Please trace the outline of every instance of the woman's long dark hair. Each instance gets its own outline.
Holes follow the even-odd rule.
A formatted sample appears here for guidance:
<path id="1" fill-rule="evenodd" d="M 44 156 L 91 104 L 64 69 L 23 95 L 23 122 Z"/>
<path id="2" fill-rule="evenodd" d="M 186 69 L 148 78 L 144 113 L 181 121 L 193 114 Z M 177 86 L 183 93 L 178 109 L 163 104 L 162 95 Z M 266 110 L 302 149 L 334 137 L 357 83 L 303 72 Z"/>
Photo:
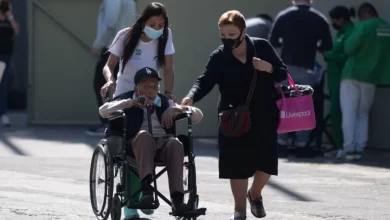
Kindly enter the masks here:
<path id="1" fill-rule="evenodd" d="M 124 46 L 124 50 L 122 58 L 122 71 L 134 52 L 135 49 L 140 39 L 142 33 L 145 26 L 145 22 L 151 17 L 156 16 L 162 16 L 164 19 L 164 30 L 162 36 L 158 40 L 157 62 L 159 68 L 164 66 L 165 58 L 165 50 L 168 37 L 168 28 L 169 24 L 167 12 L 163 4 L 154 2 L 147 5 L 142 14 L 138 19 L 129 32 L 125 37 Z"/>

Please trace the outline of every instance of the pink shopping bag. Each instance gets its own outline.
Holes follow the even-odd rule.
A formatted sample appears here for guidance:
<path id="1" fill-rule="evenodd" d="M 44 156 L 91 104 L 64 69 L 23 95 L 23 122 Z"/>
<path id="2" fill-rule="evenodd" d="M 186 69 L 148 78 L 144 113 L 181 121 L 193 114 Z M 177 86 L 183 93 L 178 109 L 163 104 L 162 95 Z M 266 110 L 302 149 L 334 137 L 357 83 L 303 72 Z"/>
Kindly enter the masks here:
<path id="1" fill-rule="evenodd" d="M 281 92 L 282 99 L 277 101 L 277 105 L 280 111 L 280 118 L 277 133 L 285 133 L 298 131 L 305 130 L 313 130 L 316 126 L 316 122 L 313 102 L 312 95 L 303 95 L 298 89 L 289 74 L 287 74 L 289 83 L 292 88 L 297 92 L 298 96 L 294 97 L 286 97 L 282 90 L 280 86 L 278 86 Z"/>

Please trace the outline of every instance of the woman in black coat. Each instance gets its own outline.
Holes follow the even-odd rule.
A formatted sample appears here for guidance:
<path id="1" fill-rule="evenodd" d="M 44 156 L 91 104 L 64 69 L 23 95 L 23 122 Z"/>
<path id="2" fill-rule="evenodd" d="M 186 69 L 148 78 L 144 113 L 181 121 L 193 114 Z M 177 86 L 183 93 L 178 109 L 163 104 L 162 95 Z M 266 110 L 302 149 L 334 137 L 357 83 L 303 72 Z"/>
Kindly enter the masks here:
<path id="1" fill-rule="evenodd" d="M 268 41 L 264 39 L 252 38 L 246 35 L 245 17 L 239 11 L 230 11 L 223 14 L 219 21 L 219 29 L 223 44 L 212 53 L 203 73 L 197 80 L 187 96 L 182 100 L 182 104 L 189 105 L 199 101 L 209 93 L 217 83 L 221 96 L 219 106 L 219 111 L 227 111 L 245 103 L 254 74 L 258 74 L 252 99 L 249 108 L 252 120 L 252 125 L 249 131 L 242 136 L 233 138 L 219 134 L 219 177 L 223 179 L 230 179 L 232 191 L 235 202 L 234 214 L 231 219 L 236 220 L 246 219 L 246 195 L 250 203 L 252 214 L 256 217 L 265 217 L 266 213 L 263 206 L 262 190 L 268 181 L 271 175 L 278 175 L 277 129 L 279 117 L 279 110 L 276 104 L 277 94 L 274 83 L 285 80 L 287 76 L 287 70 L 284 64 Z M 248 179 L 254 175 L 253 184 L 247 193 Z"/>

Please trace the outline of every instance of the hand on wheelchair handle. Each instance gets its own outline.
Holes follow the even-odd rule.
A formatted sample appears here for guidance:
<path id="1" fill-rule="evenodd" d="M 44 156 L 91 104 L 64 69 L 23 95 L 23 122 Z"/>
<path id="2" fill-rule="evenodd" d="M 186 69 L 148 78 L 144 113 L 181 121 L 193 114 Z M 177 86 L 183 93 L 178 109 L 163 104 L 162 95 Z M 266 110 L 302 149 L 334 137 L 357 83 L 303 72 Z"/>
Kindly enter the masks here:
<path id="1" fill-rule="evenodd" d="M 100 92 L 101 97 L 103 97 L 103 99 L 106 99 L 108 95 L 110 90 L 114 92 L 116 87 L 116 86 L 115 82 L 111 81 L 109 81 L 105 83 L 101 89 Z"/>
<path id="2" fill-rule="evenodd" d="M 181 105 L 185 105 L 190 106 L 193 104 L 193 100 L 189 97 L 186 97 L 182 99 Z"/>
<path id="3" fill-rule="evenodd" d="M 177 113 L 174 108 L 168 108 L 163 114 L 161 119 L 161 123 L 162 127 L 166 128 L 167 129 L 171 127 L 175 122 L 175 118 L 177 115 Z"/>

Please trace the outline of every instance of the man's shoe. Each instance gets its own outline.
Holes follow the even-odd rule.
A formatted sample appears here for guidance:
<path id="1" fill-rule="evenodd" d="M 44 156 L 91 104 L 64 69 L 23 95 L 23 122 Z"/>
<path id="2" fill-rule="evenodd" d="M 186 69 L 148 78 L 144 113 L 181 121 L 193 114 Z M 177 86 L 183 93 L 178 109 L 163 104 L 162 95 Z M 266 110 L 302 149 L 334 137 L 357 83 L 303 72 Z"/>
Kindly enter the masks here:
<path id="1" fill-rule="evenodd" d="M 187 212 L 191 211 L 190 207 L 186 204 L 183 202 L 179 203 L 175 203 L 175 201 L 172 205 L 172 216 L 181 216 Z"/>
<path id="2" fill-rule="evenodd" d="M 152 209 L 141 209 L 141 212 L 146 215 L 153 215 L 154 214 L 154 210 Z"/>
<path id="3" fill-rule="evenodd" d="M 172 206 L 172 215 L 175 216 L 180 216 L 187 212 L 191 211 L 191 209 L 188 205 L 184 203 L 184 194 L 180 192 L 173 192 L 175 193 L 171 194 Z"/>
<path id="4" fill-rule="evenodd" d="M 136 209 L 130 209 L 126 207 L 124 209 L 125 220 L 135 219 L 139 219 L 140 217 Z"/>
<path id="5" fill-rule="evenodd" d="M 149 205 L 152 205 L 154 201 L 154 199 L 153 188 L 150 186 L 144 186 L 142 190 L 142 195 L 140 199 L 140 204 L 147 205 L 145 206 Z"/>

